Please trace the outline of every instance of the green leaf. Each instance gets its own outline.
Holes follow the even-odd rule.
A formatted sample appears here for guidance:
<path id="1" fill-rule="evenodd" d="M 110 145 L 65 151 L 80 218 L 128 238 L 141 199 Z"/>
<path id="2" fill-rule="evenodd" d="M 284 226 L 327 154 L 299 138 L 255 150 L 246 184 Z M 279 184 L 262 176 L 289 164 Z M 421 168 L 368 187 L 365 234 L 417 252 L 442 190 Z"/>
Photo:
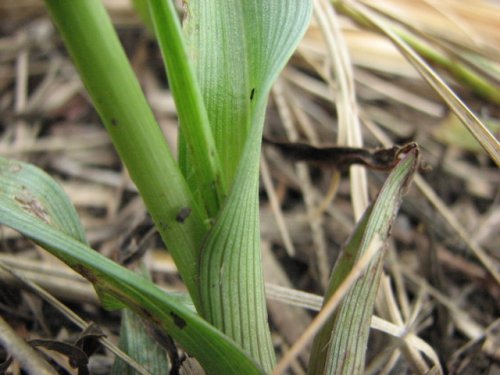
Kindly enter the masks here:
<path id="1" fill-rule="evenodd" d="M 309 374 L 362 374 L 364 370 L 366 349 L 373 306 L 380 280 L 385 253 L 385 248 L 375 255 L 364 274 L 358 279 L 344 298 L 335 312 L 323 327 L 314 340 L 308 371 Z M 368 208 L 345 247 L 333 270 L 331 279 L 325 297 L 325 302 L 332 295 L 348 274 L 354 265 L 365 252 L 374 239 L 378 238 L 385 243 L 389 235 L 390 229 L 401 203 L 402 197 L 418 167 L 419 151 L 415 144 L 410 144 L 407 149 L 407 153 L 391 173 L 385 183 L 377 199 L 372 206 Z"/>
<path id="2" fill-rule="evenodd" d="M 191 166 L 194 176 L 191 187 L 203 193 L 199 195 L 203 201 L 210 217 L 216 215 L 226 195 L 225 176 L 222 174 L 218 155 L 213 138 L 208 116 L 193 68 L 192 69 L 184 42 L 180 23 L 173 2 L 162 0 L 149 0 L 150 13 L 153 20 L 158 40 L 166 66 L 168 79 L 175 101 L 181 129 L 186 146 L 190 150 Z M 210 30 L 204 30 L 207 34 Z"/>
<path id="3" fill-rule="evenodd" d="M 168 360 L 166 351 L 153 336 L 148 333 L 148 326 L 144 320 L 132 311 L 128 309 L 123 309 L 121 318 L 119 340 L 118 347 L 138 363 L 142 364 L 150 374 L 160 374 L 170 372 L 170 365 Z M 123 360 L 116 356 L 116 358 L 111 371 L 111 375 L 134 375 L 138 372 L 130 366 Z M 138 274 L 148 280 L 151 280 L 150 275 L 146 267 L 142 264 L 134 271 Z M 152 329 L 154 334 L 154 326 Z"/>
<path id="4" fill-rule="evenodd" d="M 122 267 L 90 248 L 84 242 L 67 234 L 65 229 L 61 230 L 58 218 L 74 216 L 74 210 L 65 194 L 49 176 L 39 169 L 24 163 L 0 158 L 0 223 L 8 226 L 20 232 L 46 249 L 92 282 L 94 286 L 109 296 L 125 305 L 140 315 L 158 329 L 163 330 L 179 342 L 186 351 L 195 357 L 209 374 L 262 374 L 262 370 L 233 342 L 184 305 L 185 298 L 168 295 L 152 283 L 129 270 Z M 30 200 L 17 199 L 21 193 Z"/>
<path id="5" fill-rule="evenodd" d="M 120 332 L 119 347 L 132 358 L 144 366 L 152 374 L 157 374 L 168 373 L 170 367 L 167 359 L 165 350 L 148 334 L 140 317 L 128 309 L 122 310 L 122 316 Z M 120 359 L 116 358 L 110 375 L 135 375 L 137 372 Z"/>
<path id="6" fill-rule="evenodd" d="M 31 215 L 34 220 L 38 220 L 51 225 L 56 229 L 81 242 L 87 243 L 83 226 L 82 226 L 77 213 L 66 194 L 63 193 L 60 186 L 44 172 L 38 168 L 26 163 L 6 159 L 0 157 L 0 193 L 12 199 L 16 204 L 20 208 L 27 214 Z M 40 180 L 46 181 L 44 183 L 33 183 Z"/>
<path id="7" fill-rule="evenodd" d="M 149 12 L 147 0 L 132 0 L 132 5 L 133 3 L 134 8 L 141 20 L 147 28 L 151 33 L 154 33 L 154 26 Z"/>
<path id="8" fill-rule="evenodd" d="M 189 53 L 194 62 L 224 173 L 229 178 L 230 194 L 209 234 L 201 255 L 200 284 L 202 303 L 201 315 L 239 343 L 267 371 L 272 370 L 275 360 L 267 319 L 261 261 L 258 207 L 258 172 L 262 129 L 268 94 L 274 80 L 294 50 L 309 23 L 312 7 L 311 1 L 299 0 L 252 1 L 208 1 L 192 0 L 187 3 L 185 28 L 189 44 Z"/>
<path id="9" fill-rule="evenodd" d="M 61 232 L 80 242 L 87 244 L 84 231 L 75 209 L 58 184 L 41 170 L 32 165 L 6 159 L 0 159 L 0 181 L 2 185 L 2 193 L 14 201 L 16 205 L 34 220 L 50 225 Z M 106 293 L 98 285 L 94 286 L 103 306 L 109 309 L 118 309 L 123 307 L 122 303 Z M 41 180 L 45 183 L 36 183 Z"/>
<path id="10" fill-rule="evenodd" d="M 186 14 L 184 25 L 187 40 L 189 56 L 193 63 L 207 111 L 224 173 L 230 186 L 235 176 L 250 129 L 258 131 L 254 126 L 255 120 L 263 111 L 272 83 L 289 58 L 309 23 L 312 8 L 310 0 L 283 0 L 265 1 L 225 0 L 215 1 L 192 0 L 185 2 Z"/>
<path id="11" fill-rule="evenodd" d="M 265 300 L 260 248 L 260 235 L 258 209 L 258 162 L 244 163 L 245 168 L 238 173 L 232 192 L 207 240 L 206 245 L 202 251 L 200 291 L 202 299 L 202 315 L 210 322 L 236 341 L 245 349 L 269 372 L 275 361 L 274 352 L 269 332 Z M 249 152 L 244 155 L 258 160 L 259 152 L 260 132 L 251 135 L 248 146 Z"/>
<path id="12" fill-rule="evenodd" d="M 174 260 L 195 304 L 199 305 L 197 285 L 198 277 L 198 259 L 203 239 L 208 229 L 207 214 L 205 209 L 193 195 L 169 149 L 162 133 L 143 94 L 108 16 L 100 0 L 75 0 L 69 1 L 45 0 L 47 7 L 63 38 L 84 83 L 121 159 L 124 163 Z M 182 220 L 177 220 L 181 212 L 190 212 L 190 216 Z"/>

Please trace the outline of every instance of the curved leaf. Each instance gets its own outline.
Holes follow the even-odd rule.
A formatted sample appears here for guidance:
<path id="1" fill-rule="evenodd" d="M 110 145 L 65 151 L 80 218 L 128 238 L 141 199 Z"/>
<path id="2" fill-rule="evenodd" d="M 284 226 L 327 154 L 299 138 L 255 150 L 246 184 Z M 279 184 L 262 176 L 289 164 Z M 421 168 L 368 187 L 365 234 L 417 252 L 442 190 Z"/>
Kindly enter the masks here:
<path id="1" fill-rule="evenodd" d="M 0 157 L 0 223 L 13 228 L 42 246 L 92 282 L 95 287 L 108 296 L 119 301 L 142 316 L 159 329 L 163 329 L 183 346 L 185 350 L 197 359 L 209 374 L 262 374 L 262 370 L 233 342 L 184 305 L 184 298 L 168 295 L 149 281 L 122 267 L 90 248 L 83 242 L 67 234 L 58 224 L 59 218 L 72 216 L 75 212 L 64 193 L 52 179 L 42 171 L 25 163 L 11 161 Z M 18 199 L 19 193 L 30 200 Z"/>
<path id="2" fill-rule="evenodd" d="M 258 210 L 258 164 L 260 131 L 251 137 L 245 154 L 251 162 L 245 163 L 247 158 L 242 159 L 245 167 L 239 171 L 231 194 L 208 238 L 202 253 L 200 275 L 200 290 L 202 301 L 202 315 L 210 322 L 236 341 L 245 349 L 268 371 L 272 368 L 275 359 L 268 326 L 260 248 L 260 234 Z M 253 162 L 250 157 L 257 158 L 257 162 Z"/>
<path id="3" fill-rule="evenodd" d="M 0 194 L 11 199 L 15 204 L 27 214 L 31 215 L 35 219 L 39 220 L 48 224 L 78 241 L 87 244 L 84 229 L 80 221 L 77 213 L 66 194 L 63 193 L 60 186 L 51 178 L 46 174 L 35 166 L 21 162 L 0 157 Z M 36 183 L 40 181 L 44 183 Z"/>
<path id="4" fill-rule="evenodd" d="M 230 185 L 234 178 L 247 137 L 256 117 L 263 110 L 273 81 L 288 59 L 301 38 L 309 22 L 311 13 L 311 0 L 285 0 L 263 1 L 229 0 L 215 1 L 191 0 L 185 3 L 186 17 L 184 24 L 190 58 L 194 65 L 207 110 L 215 141 L 224 172 Z"/>
<path id="5" fill-rule="evenodd" d="M 200 272 L 200 290 L 202 302 L 202 316 L 235 340 L 260 363 L 266 371 L 270 371 L 275 361 L 267 319 L 261 261 L 258 208 L 258 174 L 261 136 L 267 98 L 272 83 L 300 40 L 309 22 L 312 8 L 310 1 L 300 0 L 248 1 L 242 0 L 208 1 L 192 0 L 187 3 L 187 17 L 185 25 L 191 58 L 194 62 L 213 131 L 223 170 L 229 181 L 230 193 L 202 250 Z"/>
<path id="6" fill-rule="evenodd" d="M 344 298 L 335 312 L 323 327 L 314 340 L 308 371 L 309 374 L 362 374 L 364 370 L 366 349 L 373 306 L 381 276 L 385 252 L 383 250 L 374 256 L 366 271 L 356 282 Z M 418 166 L 419 156 L 419 150 L 415 143 L 407 146 L 407 153 L 391 173 L 387 179 L 374 204 L 368 208 L 342 253 L 334 268 L 325 298 L 325 302 L 331 296 L 349 273 L 352 267 L 366 251 L 374 237 L 378 237 L 385 243 L 389 235 L 390 229 L 402 200 L 402 196 L 406 190 Z"/>

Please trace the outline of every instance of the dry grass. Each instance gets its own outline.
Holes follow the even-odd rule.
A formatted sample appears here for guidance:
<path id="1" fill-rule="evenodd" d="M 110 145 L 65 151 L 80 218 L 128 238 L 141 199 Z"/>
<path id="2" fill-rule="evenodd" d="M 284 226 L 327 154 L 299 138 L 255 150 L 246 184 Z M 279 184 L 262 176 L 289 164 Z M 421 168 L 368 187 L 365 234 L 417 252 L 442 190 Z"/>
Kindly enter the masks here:
<path id="1" fill-rule="evenodd" d="M 428 373 L 437 360 L 449 374 L 492 374 L 500 371 L 499 296 L 500 228 L 499 177 L 497 166 L 452 114 L 446 104 L 386 36 L 356 24 L 342 14 L 325 12 L 326 1 L 317 1 L 317 18 L 272 92 L 265 132 L 275 138 L 304 141 L 318 146 L 340 143 L 373 147 L 416 140 L 424 150 L 423 157 L 433 170 L 416 179 L 393 229 L 386 275 L 380 288 L 369 349 L 367 374 Z M 174 265 L 157 237 L 141 240 L 152 225 L 130 179 L 123 170 L 57 35 L 38 1 L 2 1 L 0 14 L 0 154 L 36 163 L 58 179 L 77 207 L 93 248 L 119 261 L 140 247 L 156 282 L 172 290 L 183 290 Z M 317 296 L 297 292 L 323 293 L 336 254 L 354 226 L 355 219 L 380 188 L 384 175 L 358 170 L 340 178 L 336 195 L 321 211 L 334 172 L 287 161 L 271 147 L 265 147 L 262 172 L 262 236 L 270 314 L 276 344 L 282 356 L 300 337 L 312 320 L 320 302 Z M 362 1 L 368 11 L 386 15 L 385 25 L 398 25 L 482 77 L 498 90 L 500 79 L 500 7 L 485 0 L 473 2 L 425 0 L 417 1 Z M 111 341 L 116 341 L 119 315 L 102 311 L 90 286 L 79 276 L 7 228 L 1 228 L 0 262 L 46 289 L 86 319 L 97 322 Z M 176 146 L 176 117 L 171 96 L 165 85 L 159 52 L 128 6 L 120 1 L 110 3 L 110 10 L 133 65 L 170 144 Z M 66 341 L 79 333 L 77 328 L 12 275 L 0 271 L 0 315 L 24 338 L 42 337 Z M 498 103 L 479 94 L 449 71 L 433 63 L 433 68 L 463 100 L 466 104 L 496 136 L 500 131 Z M 113 356 L 103 349 L 94 356 L 94 371 L 106 371 Z M 290 374 L 304 374 L 308 353 L 305 345 L 290 368 Z M 495 153 L 495 138 L 489 143 Z M 20 371 L 12 364 L 12 374 Z"/>

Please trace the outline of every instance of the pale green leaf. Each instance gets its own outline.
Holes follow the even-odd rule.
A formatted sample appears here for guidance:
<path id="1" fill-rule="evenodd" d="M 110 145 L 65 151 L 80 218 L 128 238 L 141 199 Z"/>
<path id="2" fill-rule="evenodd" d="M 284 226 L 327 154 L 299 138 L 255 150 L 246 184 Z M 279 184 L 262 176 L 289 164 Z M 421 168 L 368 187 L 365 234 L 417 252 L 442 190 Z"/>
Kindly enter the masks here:
<path id="1" fill-rule="evenodd" d="M 23 210 L 37 220 L 48 223 L 56 229 L 81 242 L 87 243 L 83 227 L 80 222 L 77 212 L 66 195 L 61 191 L 61 187 L 52 179 L 41 170 L 29 164 L 12 160 L 0 158 L 0 177 L 1 187 L 0 192 L 9 197 Z M 33 180 L 40 180 L 39 179 L 47 182 L 34 185 Z"/>
<path id="2" fill-rule="evenodd" d="M 302 0 L 250 1 L 206 1 L 194 0 L 187 3 L 185 29 L 188 40 L 190 57 L 194 62 L 224 173 L 229 178 L 230 194 L 222 209 L 202 251 L 200 272 L 201 280 L 202 315 L 241 345 L 267 371 L 271 370 L 275 361 L 267 319 L 261 261 L 258 207 L 258 172 L 262 129 L 268 94 L 274 80 L 294 50 L 309 23 L 311 12 L 311 2 Z"/>
<path id="3" fill-rule="evenodd" d="M 36 220 L 50 225 L 54 228 L 80 242 L 87 244 L 83 228 L 80 222 L 76 211 L 67 197 L 61 190 L 59 185 L 41 170 L 32 165 L 12 160 L 0 159 L 0 181 L 2 185 L 2 194 L 11 198 L 24 213 L 31 216 L 32 220 Z M 103 306 L 111 310 L 124 307 L 120 302 L 105 293 L 98 285 L 94 285 Z M 43 181 L 43 183 L 34 183 L 38 181 Z"/>
<path id="4" fill-rule="evenodd" d="M 242 154 L 248 133 L 254 124 L 254 119 L 264 106 L 272 83 L 288 59 L 304 32 L 309 22 L 311 11 L 311 0 L 278 0 L 272 1 L 256 0 L 252 1 L 236 0 L 209 1 L 192 0 L 185 3 L 186 13 L 184 24 L 188 47 L 189 56 L 193 63 L 208 113 L 210 122 L 224 173 L 227 177 L 227 181 L 232 182 Z"/>
<path id="5" fill-rule="evenodd" d="M 366 271 L 356 282 L 344 298 L 335 312 L 315 338 L 309 365 L 308 374 L 362 374 L 364 370 L 366 350 L 370 324 L 374 301 L 377 292 L 383 265 L 385 251 L 381 250 L 375 255 Z M 355 263 L 362 257 L 372 241 L 377 237 L 384 242 L 388 239 L 391 226 L 401 203 L 402 197 L 417 169 L 419 152 L 418 148 L 414 147 L 409 149 L 408 153 L 390 174 L 374 204 L 368 208 L 345 247 L 333 270 L 332 275 L 325 298 L 325 302 L 332 295 L 346 277 Z"/>
<path id="6" fill-rule="evenodd" d="M 147 332 L 141 318 L 127 308 L 122 311 L 122 317 L 120 331 L 119 347 L 132 358 L 143 365 L 152 374 L 157 374 L 168 373 L 169 369 L 169 365 L 166 352 Z M 124 361 L 117 357 L 111 371 L 111 375 L 134 375 L 138 373 L 135 370 L 126 364 Z"/>

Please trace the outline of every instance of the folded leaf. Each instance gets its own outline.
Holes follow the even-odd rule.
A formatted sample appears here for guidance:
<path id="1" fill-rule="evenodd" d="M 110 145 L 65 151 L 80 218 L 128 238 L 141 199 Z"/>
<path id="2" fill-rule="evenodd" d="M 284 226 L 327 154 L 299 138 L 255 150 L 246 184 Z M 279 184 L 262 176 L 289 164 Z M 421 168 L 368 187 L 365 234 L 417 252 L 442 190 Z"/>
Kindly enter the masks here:
<path id="1" fill-rule="evenodd" d="M 312 9 L 310 0 L 260 0 L 256 1 L 236 0 L 208 1 L 192 0 L 186 3 L 187 16 L 185 26 L 190 56 L 193 61 L 210 121 L 223 172 L 228 182 L 229 194 L 206 241 L 201 254 L 200 276 L 201 312 L 205 318 L 235 340 L 268 372 L 272 369 L 275 359 L 267 320 L 260 250 L 260 234 L 258 210 L 258 174 L 262 129 L 268 94 L 273 82 L 295 48 L 309 23 Z"/>
<path id="2" fill-rule="evenodd" d="M 385 247 L 375 255 L 366 271 L 356 282 L 344 298 L 335 312 L 317 335 L 314 341 L 308 370 L 308 374 L 362 374 L 364 370 L 366 349 L 373 306 L 381 276 L 385 252 Z M 402 197 L 418 167 L 419 148 L 414 144 L 409 144 L 406 149 L 402 159 L 388 177 L 374 204 L 368 208 L 345 247 L 333 270 L 331 278 L 325 298 L 325 302 L 332 295 L 348 274 L 355 263 L 364 253 L 376 236 L 385 243 L 390 233 L 390 229 L 401 203 Z"/>

